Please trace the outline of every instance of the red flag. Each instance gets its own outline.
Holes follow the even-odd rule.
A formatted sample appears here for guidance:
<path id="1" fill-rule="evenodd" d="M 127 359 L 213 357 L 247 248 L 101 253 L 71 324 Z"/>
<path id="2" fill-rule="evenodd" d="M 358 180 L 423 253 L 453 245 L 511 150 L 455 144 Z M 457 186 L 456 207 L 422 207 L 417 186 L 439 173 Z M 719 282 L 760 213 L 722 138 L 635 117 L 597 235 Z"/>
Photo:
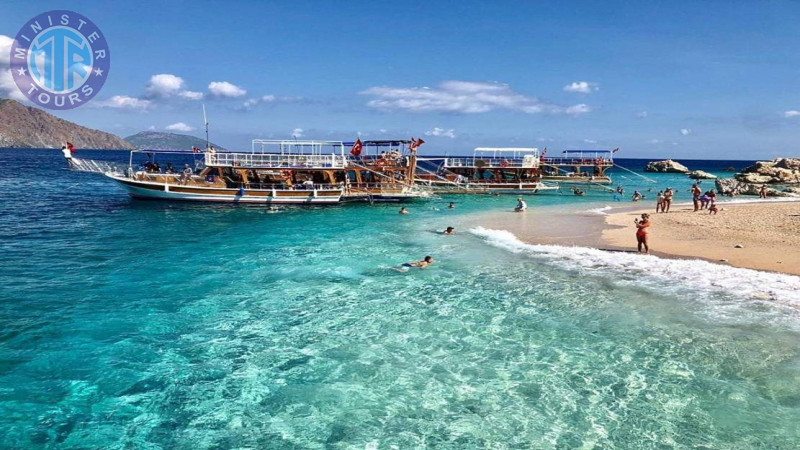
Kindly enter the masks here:
<path id="1" fill-rule="evenodd" d="M 75 152 L 74 145 L 72 143 L 68 142 L 67 143 L 67 147 L 71 153 L 73 153 Z"/>
<path id="2" fill-rule="evenodd" d="M 415 150 L 420 146 L 426 142 L 422 139 L 418 139 L 412 138 L 411 143 L 409 147 L 409 151 L 411 151 Z"/>
<path id="3" fill-rule="evenodd" d="M 361 153 L 363 148 L 363 144 L 359 137 L 356 142 L 353 145 L 350 151 L 350 153 L 354 156 L 360 156 Z"/>

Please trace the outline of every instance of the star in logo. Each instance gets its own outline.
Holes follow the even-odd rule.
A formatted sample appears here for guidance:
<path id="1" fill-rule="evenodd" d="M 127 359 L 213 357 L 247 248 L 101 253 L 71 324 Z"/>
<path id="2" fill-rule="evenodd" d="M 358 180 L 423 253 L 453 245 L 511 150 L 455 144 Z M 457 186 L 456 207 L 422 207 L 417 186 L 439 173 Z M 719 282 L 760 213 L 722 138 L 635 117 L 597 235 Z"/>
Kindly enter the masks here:
<path id="1" fill-rule="evenodd" d="M 103 74 L 103 70 L 99 68 L 94 69 L 95 76 L 102 76 Z"/>
<path id="2" fill-rule="evenodd" d="M 25 76 L 26 74 L 26 69 L 24 68 L 19 68 L 17 71 L 19 76 Z"/>

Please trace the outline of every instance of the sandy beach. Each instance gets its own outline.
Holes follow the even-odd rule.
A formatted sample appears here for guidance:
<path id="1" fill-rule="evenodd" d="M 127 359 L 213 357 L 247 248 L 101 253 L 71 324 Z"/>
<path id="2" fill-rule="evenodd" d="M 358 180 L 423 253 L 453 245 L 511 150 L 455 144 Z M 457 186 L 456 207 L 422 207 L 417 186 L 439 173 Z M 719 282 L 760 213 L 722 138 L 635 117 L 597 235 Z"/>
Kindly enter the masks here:
<path id="1" fill-rule="evenodd" d="M 700 259 L 738 267 L 800 275 L 800 202 L 771 202 L 720 204 L 721 209 L 717 215 L 709 215 L 707 211 L 693 212 L 691 205 L 674 205 L 670 213 L 654 214 L 654 208 L 642 208 L 648 204 L 617 206 L 600 214 L 586 209 L 561 211 L 551 209 L 527 211 L 523 213 L 494 213 L 476 217 L 469 225 L 508 230 L 527 243 L 590 247 L 613 251 L 636 251 L 635 228 L 632 220 L 644 212 L 650 213 L 652 222 L 649 239 L 651 253 L 658 256 Z"/>

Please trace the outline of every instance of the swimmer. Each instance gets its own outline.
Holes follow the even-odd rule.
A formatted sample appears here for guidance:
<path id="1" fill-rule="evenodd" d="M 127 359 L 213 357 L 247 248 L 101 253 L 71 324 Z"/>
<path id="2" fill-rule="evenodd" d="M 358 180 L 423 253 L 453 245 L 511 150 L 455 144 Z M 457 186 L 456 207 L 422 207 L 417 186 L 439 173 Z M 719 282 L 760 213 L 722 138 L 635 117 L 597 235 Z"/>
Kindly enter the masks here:
<path id="1" fill-rule="evenodd" d="M 454 227 L 447 227 L 443 232 L 444 235 L 451 235 L 455 234 L 455 230 Z"/>
<path id="2" fill-rule="evenodd" d="M 454 202 L 450 202 L 448 208 L 451 209 L 455 209 L 455 204 Z"/>
<path id="3" fill-rule="evenodd" d="M 400 211 L 399 209 L 399 214 L 404 215 L 409 213 L 407 209 L 405 207 L 401 207 Z"/>
<path id="4" fill-rule="evenodd" d="M 417 267 L 421 269 L 425 268 L 434 262 L 434 259 L 430 256 L 425 256 L 424 260 L 419 261 L 403 263 L 401 266 L 401 271 L 406 271 L 413 267 Z"/>

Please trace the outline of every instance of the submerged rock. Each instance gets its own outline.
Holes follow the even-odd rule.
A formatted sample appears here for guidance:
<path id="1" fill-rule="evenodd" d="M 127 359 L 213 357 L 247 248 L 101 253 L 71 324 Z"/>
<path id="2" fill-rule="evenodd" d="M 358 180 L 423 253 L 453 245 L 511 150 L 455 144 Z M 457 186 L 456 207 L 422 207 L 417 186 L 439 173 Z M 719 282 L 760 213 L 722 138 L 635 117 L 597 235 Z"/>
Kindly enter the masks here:
<path id="1" fill-rule="evenodd" d="M 777 158 L 771 161 L 758 161 L 753 165 L 743 169 L 741 173 L 736 174 L 735 178 L 740 181 L 748 183 L 765 184 L 800 184 L 800 158 Z"/>
<path id="2" fill-rule="evenodd" d="M 707 172 L 700 170 L 696 170 L 689 173 L 689 177 L 693 179 L 715 179 L 718 177 L 717 176 Z"/>
<path id="3" fill-rule="evenodd" d="M 645 172 L 674 173 L 688 173 L 690 170 L 685 166 L 675 161 L 667 159 L 669 160 L 666 160 L 649 162 L 644 169 Z"/>

